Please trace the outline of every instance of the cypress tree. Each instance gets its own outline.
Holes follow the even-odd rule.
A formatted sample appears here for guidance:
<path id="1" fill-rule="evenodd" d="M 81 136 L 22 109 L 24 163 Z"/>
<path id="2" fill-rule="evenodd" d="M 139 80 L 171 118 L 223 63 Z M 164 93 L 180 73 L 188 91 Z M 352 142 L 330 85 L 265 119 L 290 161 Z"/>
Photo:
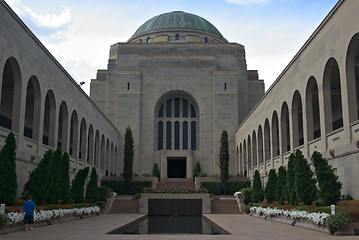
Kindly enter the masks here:
<path id="1" fill-rule="evenodd" d="M 334 171 L 326 159 L 322 157 L 320 153 L 315 151 L 312 155 L 312 159 L 315 170 L 316 177 L 318 182 L 319 188 L 318 194 L 321 200 L 327 205 L 334 204 L 340 200 L 342 183 L 338 179 L 340 178 L 335 175 Z"/>
<path id="2" fill-rule="evenodd" d="M 86 194 L 86 200 L 89 200 L 93 202 L 97 201 L 99 197 L 98 184 L 97 186 L 98 177 L 95 166 L 94 168 L 93 166 L 92 171 L 90 177 L 90 179 L 87 185 Z"/>
<path id="3" fill-rule="evenodd" d="M 25 199 L 29 195 L 31 195 L 36 204 L 40 204 L 48 199 L 49 194 L 49 190 L 52 184 L 52 176 L 50 171 L 53 159 L 53 154 L 52 150 L 47 150 L 42 159 L 39 163 L 36 169 L 32 171 L 27 182 L 24 187 L 22 195 Z"/>
<path id="4" fill-rule="evenodd" d="M 287 195 L 286 177 L 286 170 L 282 165 L 278 170 L 278 177 L 276 185 L 276 199 L 281 205 L 285 200 L 289 199 L 287 197 L 288 193 Z"/>
<path id="5" fill-rule="evenodd" d="M 288 165 L 288 167 L 286 177 L 286 184 L 288 196 L 287 200 L 288 200 L 291 205 L 296 205 L 297 201 L 297 199 L 295 187 L 295 155 L 292 153 L 289 158 Z"/>
<path id="6" fill-rule="evenodd" d="M 265 197 L 268 203 L 271 203 L 275 201 L 276 199 L 276 194 L 275 194 L 277 179 L 277 175 L 275 170 L 273 169 L 272 168 L 269 172 L 268 180 L 266 185 L 264 193 L 265 193 Z"/>
<path id="7" fill-rule="evenodd" d="M 71 200 L 70 180 L 69 173 L 69 167 L 70 165 L 69 160 L 69 156 L 67 152 L 65 152 L 62 156 L 61 168 L 60 172 L 61 170 L 60 176 L 61 174 L 61 199 L 65 204 L 70 202 Z"/>
<path id="8" fill-rule="evenodd" d="M 201 170 L 200 164 L 201 163 L 197 162 L 195 168 L 195 177 L 196 177 L 200 176 Z"/>
<path id="9" fill-rule="evenodd" d="M 159 180 L 160 178 L 160 172 L 158 166 L 157 162 L 156 164 L 155 162 L 152 173 L 153 176 L 158 178 Z"/>
<path id="10" fill-rule="evenodd" d="M 229 162 L 228 140 L 228 134 L 226 130 L 223 130 L 221 136 L 221 141 L 219 159 L 220 174 L 221 180 L 221 186 L 223 194 L 227 194 L 228 192 L 228 184 L 229 174 L 228 170 Z"/>
<path id="11" fill-rule="evenodd" d="M 258 171 L 259 170 L 256 170 L 253 179 L 252 187 L 252 191 L 251 198 L 253 203 L 256 203 L 264 200 L 264 195 L 261 182 L 260 175 Z"/>
<path id="12" fill-rule="evenodd" d="M 132 131 L 130 127 L 127 127 L 126 130 L 125 137 L 124 156 L 124 185 L 125 183 L 124 190 L 126 194 L 130 193 L 132 176 L 133 176 L 133 165 L 134 151 L 135 151 L 134 147 L 134 143 L 132 135 Z"/>
<path id="13" fill-rule="evenodd" d="M 48 203 L 58 203 L 62 195 L 61 191 L 62 189 L 62 184 L 60 172 L 61 171 L 62 153 L 61 147 L 58 147 L 54 153 L 53 156 L 53 161 L 52 161 L 50 173 L 52 174 L 52 182 L 51 186 L 49 190 Z"/>
<path id="14" fill-rule="evenodd" d="M 307 161 L 302 154 L 301 150 L 297 150 L 295 156 L 295 187 L 298 200 L 305 203 L 306 205 L 310 205 L 316 198 L 317 195 L 316 180 L 313 176 L 314 175 Z"/>
<path id="15" fill-rule="evenodd" d="M 80 169 L 76 175 L 72 182 L 71 190 L 71 194 L 72 198 L 75 202 L 76 203 L 80 203 L 84 201 L 84 188 L 86 179 L 88 175 L 89 169 L 89 167 L 85 167 L 87 168 Z"/>
<path id="16" fill-rule="evenodd" d="M 17 187 L 16 164 L 15 162 L 16 158 L 16 144 L 14 135 L 11 131 L 5 140 L 5 144 L 0 152 L 0 202 L 9 205 L 14 205 L 17 191 Z"/>

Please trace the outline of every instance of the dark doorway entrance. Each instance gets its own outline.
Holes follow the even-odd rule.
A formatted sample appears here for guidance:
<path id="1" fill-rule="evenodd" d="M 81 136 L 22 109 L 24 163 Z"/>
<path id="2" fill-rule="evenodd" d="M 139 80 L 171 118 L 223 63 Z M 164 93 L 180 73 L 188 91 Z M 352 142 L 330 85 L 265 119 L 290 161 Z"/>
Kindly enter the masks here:
<path id="1" fill-rule="evenodd" d="M 184 157 L 177 157 L 175 158 L 168 158 L 167 161 L 167 178 L 186 178 L 186 158 Z"/>

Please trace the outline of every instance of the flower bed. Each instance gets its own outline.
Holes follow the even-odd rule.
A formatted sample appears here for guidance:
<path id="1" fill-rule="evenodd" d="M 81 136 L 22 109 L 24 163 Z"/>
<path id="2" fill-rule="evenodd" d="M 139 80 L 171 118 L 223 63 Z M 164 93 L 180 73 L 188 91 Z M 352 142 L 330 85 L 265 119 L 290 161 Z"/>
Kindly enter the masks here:
<path id="1" fill-rule="evenodd" d="M 251 207 L 250 210 L 251 213 L 255 213 L 261 216 L 263 215 L 268 217 L 281 216 L 286 216 L 284 217 L 290 218 L 294 220 L 299 219 L 306 219 L 318 225 L 324 225 L 325 223 L 325 219 L 330 215 L 326 213 L 310 213 L 306 211 L 292 210 L 286 210 L 274 208 L 253 207 Z"/>
<path id="2" fill-rule="evenodd" d="M 69 209 L 63 209 L 45 210 L 41 210 L 34 214 L 34 222 L 37 223 L 44 222 L 50 225 L 54 220 L 58 221 L 59 219 L 68 218 L 68 220 L 72 220 L 74 216 L 78 216 L 80 219 L 84 216 L 89 216 L 95 214 L 97 215 L 100 211 L 100 207 L 94 206 L 92 207 L 75 208 Z M 9 220 L 9 224 L 10 225 L 6 226 L 11 228 L 5 228 L 1 229 L 0 233 L 2 232 L 15 231 L 20 229 L 23 227 L 21 223 L 23 222 L 24 218 L 24 214 L 17 212 L 11 212 L 6 214 Z M 18 224 L 19 228 L 15 228 Z"/>

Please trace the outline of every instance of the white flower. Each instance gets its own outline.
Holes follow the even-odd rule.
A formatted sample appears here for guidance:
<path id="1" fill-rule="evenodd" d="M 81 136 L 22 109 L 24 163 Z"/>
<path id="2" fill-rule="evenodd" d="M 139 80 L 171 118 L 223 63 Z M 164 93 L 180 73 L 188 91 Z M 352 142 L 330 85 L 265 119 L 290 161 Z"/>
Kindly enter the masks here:
<path id="1" fill-rule="evenodd" d="M 326 213 L 310 213 L 306 211 L 290 210 L 286 210 L 274 208 L 253 207 L 251 207 L 250 210 L 251 213 L 255 213 L 261 215 L 269 216 L 269 217 L 282 215 L 288 217 L 292 219 L 307 219 L 318 225 L 324 225 L 326 218 L 330 215 Z"/>
<path id="2" fill-rule="evenodd" d="M 87 214 L 96 213 L 100 211 L 100 209 L 97 205 L 92 207 L 83 208 L 63 209 L 45 210 L 41 210 L 34 214 L 34 222 L 44 221 L 49 220 L 52 218 L 61 217 L 72 214 L 79 215 Z M 7 214 L 7 215 L 10 220 L 10 225 L 15 224 L 23 221 L 24 219 L 24 214 L 21 214 L 17 212 L 11 212 Z"/>

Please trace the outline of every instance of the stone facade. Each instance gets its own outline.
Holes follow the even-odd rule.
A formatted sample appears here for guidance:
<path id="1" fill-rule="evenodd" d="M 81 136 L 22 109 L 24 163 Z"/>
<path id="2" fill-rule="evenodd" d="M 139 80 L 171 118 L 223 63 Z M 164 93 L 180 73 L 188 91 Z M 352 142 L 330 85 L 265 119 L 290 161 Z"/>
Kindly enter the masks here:
<path id="1" fill-rule="evenodd" d="M 107 174 L 118 174 L 120 138 L 119 132 L 109 119 L 72 78 L 16 15 L 3 0 L 0 0 L 0 97 L 1 101 L 0 112 L 0 149 L 4 145 L 6 137 L 10 131 L 14 132 L 17 146 L 16 153 L 16 170 L 18 185 L 18 196 L 20 196 L 24 185 L 27 181 L 30 172 L 35 169 L 42 158 L 45 151 L 61 146 L 62 150 L 70 153 L 70 178 L 73 179 L 78 170 L 87 166 L 96 167 L 100 179 Z"/>
<path id="2" fill-rule="evenodd" d="M 359 196 L 359 119 L 358 114 L 359 104 L 359 29 L 358 18 L 359 1 L 340 1 L 337 4 L 304 45 L 285 69 L 251 113 L 238 128 L 236 132 L 237 159 L 240 166 L 240 170 L 251 178 L 255 170 L 259 171 L 265 184 L 270 169 L 277 169 L 281 166 L 287 166 L 289 155 L 297 149 L 301 150 L 311 164 L 310 157 L 314 151 L 321 152 L 329 161 L 335 170 L 343 184 L 342 194 L 349 194 L 357 200 Z"/>
<path id="3" fill-rule="evenodd" d="M 264 82 L 258 79 L 257 71 L 247 71 L 244 46 L 236 43 L 229 43 L 221 36 L 192 29 L 173 29 L 167 30 L 163 29 L 132 37 L 127 43 L 118 43 L 111 46 L 107 70 L 98 70 L 97 79 L 92 80 L 90 96 L 105 113 L 122 133 L 128 125 L 132 128 L 136 151 L 135 153 L 134 170 L 140 173 L 151 173 L 154 163 L 159 163 L 162 178 L 170 177 L 169 159 L 183 159 L 186 163 L 186 178 L 192 178 L 194 166 L 197 161 L 201 163 L 202 172 L 209 174 L 218 174 L 219 149 L 221 132 L 224 128 L 229 134 L 230 158 L 230 174 L 238 174 L 238 165 L 235 159 L 235 143 L 234 132 L 238 125 L 258 101 L 264 93 Z M 150 38 L 152 41 L 143 41 Z"/>

